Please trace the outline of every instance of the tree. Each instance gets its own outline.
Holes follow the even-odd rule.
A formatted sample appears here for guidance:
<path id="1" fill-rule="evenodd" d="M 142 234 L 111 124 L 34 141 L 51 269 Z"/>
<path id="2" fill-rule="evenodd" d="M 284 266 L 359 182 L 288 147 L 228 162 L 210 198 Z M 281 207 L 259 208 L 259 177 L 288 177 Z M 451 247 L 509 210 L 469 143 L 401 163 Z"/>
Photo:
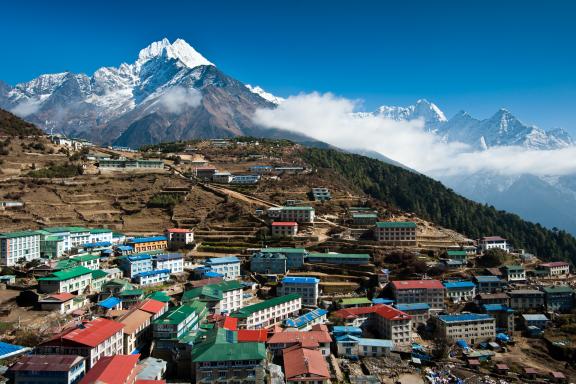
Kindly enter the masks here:
<path id="1" fill-rule="evenodd" d="M 507 257 L 507 252 L 501 249 L 497 248 L 493 248 L 485 252 L 484 256 L 477 259 L 477 265 L 485 267 L 497 267 L 503 264 Z"/>

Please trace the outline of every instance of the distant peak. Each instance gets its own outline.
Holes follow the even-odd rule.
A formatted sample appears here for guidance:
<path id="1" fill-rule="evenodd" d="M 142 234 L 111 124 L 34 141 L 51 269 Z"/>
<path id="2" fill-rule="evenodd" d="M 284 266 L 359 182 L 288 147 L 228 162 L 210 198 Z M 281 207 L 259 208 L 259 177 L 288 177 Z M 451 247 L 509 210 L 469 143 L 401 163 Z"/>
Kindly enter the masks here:
<path id="1" fill-rule="evenodd" d="M 187 67 L 192 68 L 202 65 L 214 65 L 198 52 L 184 40 L 179 38 L 172 43 L 166 38 L 152 43 L 140 51 L 137 63 L 142 64 L 152 59 L 164 56 L 171 59 L 176 59 L 178 60 Z"/>

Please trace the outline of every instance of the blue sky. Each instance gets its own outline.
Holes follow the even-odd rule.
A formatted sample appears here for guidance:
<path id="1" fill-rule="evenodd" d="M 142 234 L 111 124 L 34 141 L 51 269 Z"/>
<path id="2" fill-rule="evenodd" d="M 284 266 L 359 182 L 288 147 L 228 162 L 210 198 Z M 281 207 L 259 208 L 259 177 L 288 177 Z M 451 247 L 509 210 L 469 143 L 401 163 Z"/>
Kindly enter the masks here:
<path id="1" fill-rule="evenodd" d="M 573 21 L 576 10 L 576 2 L 568 1 L 348 1 L 172 1 L 20 1 L 2 4 L 3 16 L 0 25 L 0 79 L 12 84 L 30 79 L 42 73 L 68 71 L 91 73 L 100 66 L 117 66 L 120 62 L 132 62 L 141 48 L 162 37 L 183 38 L 226 73 L 246 83 L 261 85 L 264 89 L 281 96 L 313 91 L 328 92 L 363 101 L 367 110 L 382 104 L 409 104 L 421 97 L 435 102 L 450 116 L 463 108 L 478 117 L 487 117 L 501 107 L 507 107 L 525 122 L 538 124 L 545 128 L 564 127 L 576 134 L 576 25 Z"/>

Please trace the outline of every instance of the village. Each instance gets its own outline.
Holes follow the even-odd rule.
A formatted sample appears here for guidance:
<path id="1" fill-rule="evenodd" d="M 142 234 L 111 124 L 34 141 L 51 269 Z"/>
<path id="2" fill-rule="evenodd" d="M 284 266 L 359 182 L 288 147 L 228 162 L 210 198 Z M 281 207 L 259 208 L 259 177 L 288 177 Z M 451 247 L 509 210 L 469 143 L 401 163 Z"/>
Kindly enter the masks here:
<path id="1" fill-rule="evenodd" d="M 153 146 L 136 151 L 128 148 L 98 147 L 88 142 L 55 135 L 50 138 L 51 156 L 73 156 L 83 170 L 79 177 L 27 180 L 32 166 L 16 155 L 3 165 L 4 196 L 0 196 L 0 307 L 0 373 L 8 383 L 84 383 L 109 382 L 128 383 L 354 383 L 571 383 L 576 379 L 576 307 L 574 266 L 551 255 L 534 255 L 493 232 L 474 240 L 354 191 L 353 187 L 298 160 L 297 145 L 287 141 L 246 138 L 202 140 Z"/>

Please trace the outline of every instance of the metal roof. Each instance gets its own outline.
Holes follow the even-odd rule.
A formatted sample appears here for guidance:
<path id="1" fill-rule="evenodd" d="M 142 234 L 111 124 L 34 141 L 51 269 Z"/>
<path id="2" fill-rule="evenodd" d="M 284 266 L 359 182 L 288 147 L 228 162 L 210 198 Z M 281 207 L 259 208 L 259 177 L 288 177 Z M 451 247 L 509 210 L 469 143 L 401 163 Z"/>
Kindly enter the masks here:
<path id="1" fill-rule="evenodd" d="M 476 321 L 493 319 L 493 317 L 487 314 L 481 314 L 470 313 L 466 314 L 441 315 L 438 316 L 439 320 L 446 323 L 459 322 Z"/>

